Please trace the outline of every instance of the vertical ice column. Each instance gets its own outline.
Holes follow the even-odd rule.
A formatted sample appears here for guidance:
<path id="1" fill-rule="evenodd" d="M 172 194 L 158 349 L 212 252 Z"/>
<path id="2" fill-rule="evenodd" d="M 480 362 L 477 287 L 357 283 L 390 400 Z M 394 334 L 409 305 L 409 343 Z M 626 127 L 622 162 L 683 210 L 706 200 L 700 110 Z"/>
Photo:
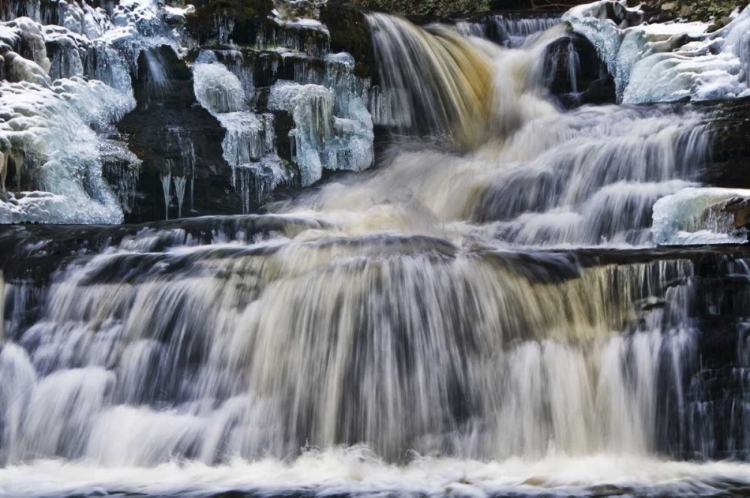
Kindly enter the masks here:
<path id="1" fill-rule="evenodd" d="M 178 203 L 178 218 L 182 218 L 182 209 L 184 198 L 186 183 L 186 179 L 183 175 L 183 177 L 175 177 L 173 181 L 174 181 L 175 192 L 177 197 Z"/>
<path id="2" fill-rule="evenodd" d="M 165 206 L 165 220 L 169 219 L 170 188 L 171 180 L 171 161 L 168 161 L 169 170 L 166 174 L 161 176 L 161 180 L 163 189 Z"/>

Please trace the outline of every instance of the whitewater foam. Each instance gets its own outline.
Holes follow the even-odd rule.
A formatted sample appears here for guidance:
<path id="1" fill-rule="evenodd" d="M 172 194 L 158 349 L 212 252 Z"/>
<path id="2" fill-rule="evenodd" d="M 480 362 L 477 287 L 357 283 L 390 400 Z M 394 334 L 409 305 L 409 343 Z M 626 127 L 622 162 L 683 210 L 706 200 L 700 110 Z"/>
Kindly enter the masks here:
<path id="1" fill-rule="evenodd" d="M 644 495 L 697 496 L 713 496 L 743 489 L 749 482 L 745 464 L 726 462 L 707 463 L 671 462 L 655 459 L 611 457 L 604 455 L 576 458 L 554 455 L 536 463 L 516 458 L 501 462 L 484 462 L 446 458 L 415 457 L 409 465 L 401 467 L 381 462 L 364 447 L 320 452 L 312 451 L 292 463 L 269 459 L 253 462 L 235 461 L 228 465 L 213 467 L 187 462 L 177 462 L 150 469 L 101 467 L 83 464 L 65 464 L 58 461 L 43 461 L 30 465 L 0 470 L 0 493 L 20 498 L 39 496 L 100 493 L 104 491 L 164 496 L 209 496 L 233 491 L 269 495 L 296 493 L 320 496 L 342 494 L 360 497 L 380 496 L 384 494 L 477 497 L 511 494 L 521 496 L 600 496 L 602 492 Z"/>

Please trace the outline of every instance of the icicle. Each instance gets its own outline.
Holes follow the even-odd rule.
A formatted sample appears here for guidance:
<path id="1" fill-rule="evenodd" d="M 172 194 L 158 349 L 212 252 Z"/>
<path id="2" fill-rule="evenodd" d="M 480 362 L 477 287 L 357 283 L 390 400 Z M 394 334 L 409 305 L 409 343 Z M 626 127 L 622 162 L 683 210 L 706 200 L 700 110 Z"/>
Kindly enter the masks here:
<path id="1" fill-rule="evenodd" d="M 170 190 L 171 184 L 171 175 L 172 161 L 167 159 L 167 163 L 168 173 L 161 175 L 161 180 L 163 189 L 165 208 L 165 220 L 169 219 Z"/>
<path id="2" fill-rule="evenodd" d="M 178 203 L 178 218 L 182 218 L 182 209 L 185 191 L 186 181 L 186 177 L 175 177 L 174 182 L 175 192 L 177 197 Z"/>

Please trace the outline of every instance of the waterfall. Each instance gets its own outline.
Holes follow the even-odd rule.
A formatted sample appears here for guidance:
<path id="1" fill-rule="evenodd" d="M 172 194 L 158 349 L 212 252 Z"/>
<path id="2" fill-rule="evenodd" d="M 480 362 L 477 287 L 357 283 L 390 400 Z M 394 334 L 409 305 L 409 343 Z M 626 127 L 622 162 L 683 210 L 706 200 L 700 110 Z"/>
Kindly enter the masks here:
<path id="1" fill-rule="evenodd" d="M 166 65 L 160 50 L 158 49 L 144 50 L 143 54 L 148 68 L 148 80 L 149 90 L 152 94 L 163 97 L 169 90 L 169 86 L 170 76 L 167 72 Z"/>
<path id="2" fill-rule="evenodd" d="M 639 11 L 605 0 L 573 9 L 560 18 L 495 15 L 421 28 L 395 15 L 354 12 L 373 38 L 372 82 L 360 60 L 339 50 L 342 40 L 312 16 L 329 7 L 319 2 L 278 2 L 268 16 L 209 15 L 218 43 L 199 46 L 179 36 L 193 11 L 147 0 L 128 0 L 95 9 L 86 3 L 55 2 L 80 36 L 52 28 L 56 41 L 33 20 L 17 19 L 0 27 L 0 41 L 26 54 L 6 64 L 27 80 L 0 84 L 0 162 L 9 157 L 17 182 L 39 182 L 44 192 L 18 190 L 0 196 L 0 221 L 88 222 L 93 225 L 0 225 L 0 495 L 25 496 L 113 494 L 298 496 L 725 495 L 748 489 L 750 450 L 750 257 L 746 219 L 750 190 L 708 187 L 701 180 L 719 144 L 716 123 L 729 121 L 722 106 L 675 101 L 678 95 L 699 100 L 727 82 L 723 96 L 745 95 L 739 67 L 746 62 L 745 11 L 714 35 L 694 24 L 642 25 Z M 130 79 L 141 64 L 149 94 L 186 90 L 200 127 L 165 126 L 166 143 L 145 170 L 110 127 L 135 105 Z M 549 85 L 551 59 L 574 95 L 587 92 L 593 65 L 617 85 L 620 104 L 563 108 Z M 240 196 L 235 214 L 182 219 L 190 179 L 190 212 L 196 211 L 194 194 L 214 180 L 199 161 L 210 154 L 227 177 L 213 203 Z M 133 198 L 136 178 L 154 183 L 156 222 L 119 225 Z M 684 53 L 696 49 L 718 70 L 687 72 Z M 165 44 L 190 61 L 170 76 L 160 55 Z M 30 4 L 0 3 L 0 12 L 50 17 Z M 270 192 L 294 179 L 298 189 L 256 211 Z M 664 78 L 659 57 L 684 78 L 660 87 L 647 82 Z M 102 175 L 119 178 L 114 188 L 100 188 Z M 199 136 L 211 128 L 215 144 Z M 174 194 L 179 212 L 169 219 Z"/>
<path id="3" fill-rule="evenodd" d="M 551 256 L 527 263 L 503 254 L 463 254 L 448 242 L 429 238 L 367 237 L 337 242 L 273 244 L 261 252 L 239 246 L 201 246 L 162 254 L 129 250 L 131 242 L 71 269 L 50 286 L 40 318 L 23 333 L 8 338 L 28 353 L 23 367 L 37 372 L 24 412 L 28 416 L 6 441 L 11 463 L 37 457 L 89 458 L 117 465 L 157 465 L 179 454 L 213 464 L 236 455 L 250 459 L 268 451 L 280 457 L 307 443 L 319 446 L 368 442 L 379 454 L 396 458 L 409 448 L 483 458 L 505 458 L 516 454 L 545 455 L 550 440 L 562 451 L 584 454 L 599 451 L 648 453 L 656 448 L 661 413 L 657 393 L 685 389 L 682 370 L 669 377 L 658 375 L 665 364 L 684 362 L 680 368 L 691 369 L 694 339 L 683 318 L 693 298 L 687 284 L 668 287 L 668 281 L 689 281 L 695 271 L 689 260 L 582 268 L 576 262 Z M 637 313 L 638 304 L 649 298 L 666 298 L 666 307 Z M 646 323 L 623 337 L 615 332 L 637 323 L 638 317 Z M 133 428 L 111 439 L 112 424 Z M 626 365 L 636 369 L 627 377 L 621 376 Z M 158 408 L 166 403 L 176 408 L 166 413 Z M 76 398 L 74 414 L 65 410 Z"/>
<path id="4" fill-rule="evenodd" d="M 567 62 L 568 60 L 568 76 L 571 83 L 571 90 L 574 94 L 578 93 L 578 78 L 580 71 L 580 61 L 574 45 L 571 39 L 568 45 Z"/>
<path id="5" fill-rule="evenodd" d="M 4 344 L 5 340 L 5 307 L 4 303 L 5 293 L 5 281 L 2 272 L 0 272 L 0 296 L 3 300 L 3 304 L 0 308 L 0 344 Z"/>
<path id="6" fill-rule="evenodd" d="M 186 183 L 186 177 L 175 177 L 173 180 L 174 183 L 175 193 L 177 197 L 178 205 L 178 218 L 182 218 L 182 210 L 184 199 Z"/>
<path id="7" fill-rule="evenodd" d="M 491 63 L 488 57 L 470 46 L 468 42 L 446 29 L 436 28 L 430 33 L 402 19 L 380 14 L 370 14 L 367 19 L 373 33 L 373 40 L 376 56 L 383 61 L 380 65 L 381 78 L 386 86 L 399 91 L 395 94 L 397 107 L 403 113 L 412 114 L 411 124 L 420 123 L 426 132 L 447 134 L 455 131 L 458 140 L 471 140 L 483 134 L 483 128 L 488 125 L 490 118 L 485 104 L 489 101 L 493 76 Z"/>

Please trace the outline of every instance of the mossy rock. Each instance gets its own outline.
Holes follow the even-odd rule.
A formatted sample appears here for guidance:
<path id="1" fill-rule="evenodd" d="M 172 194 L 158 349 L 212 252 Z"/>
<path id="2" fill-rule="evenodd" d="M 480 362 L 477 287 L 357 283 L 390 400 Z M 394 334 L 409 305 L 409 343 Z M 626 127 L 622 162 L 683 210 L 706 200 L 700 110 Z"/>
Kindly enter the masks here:
<path id="1" fill-rule="evenodd" d="M 371 78 L 376 84 L 377 72 L 375 65 L 373 48 L 369 29 L 366 21 L 365 12 L 361 9 L 344 1 L 330 1 L 321 9 L 320 19 L 327 27 L 330 33 L 331 52 L 346 52 L 351 54 L 356 61 L 355 74 L 360 77 Z"/>
<path id="2" fill-rule="evenodd" d="M 647 18 L 653 22 L 662 22 L 677 19 L 706 22 L 713 21 L 710 31 L 714 31 L 728 24 L 730 14 L 737 9 L 744 9 L 750 2 L 750 0 L 648 0 L 642 4 L 642 8 L 647 12 Z"/>
<path id="3" fill-rule="evenodd" d="M 442 18 L 445 17 L 459 17 L 473 14 L 491 9 L 489 0 L 424 0 L 420 1 L 406 0 L 353 0 L 353 3 L 366 9 L 400 14 L 408 16 L 429 16 Z"/>
<path id="4" fill-rule="evenodd" d="M 248 39 L 270 22 L 269 17 L 273 8 L 273 0 L 193 0 L 196 11 L 187 18 L 187 27 L 192 36 L 202 45 L 206 45 L 216 42 L 219 34 L 219 28 L 223 25 L 232 26 L 230 37 L 234 39 L 236 34 L 245 34 L 249 31 L 252 35 L 248 34 Z M 238 43 L 242 43 L 242 40 L 234 40 Z"/>

